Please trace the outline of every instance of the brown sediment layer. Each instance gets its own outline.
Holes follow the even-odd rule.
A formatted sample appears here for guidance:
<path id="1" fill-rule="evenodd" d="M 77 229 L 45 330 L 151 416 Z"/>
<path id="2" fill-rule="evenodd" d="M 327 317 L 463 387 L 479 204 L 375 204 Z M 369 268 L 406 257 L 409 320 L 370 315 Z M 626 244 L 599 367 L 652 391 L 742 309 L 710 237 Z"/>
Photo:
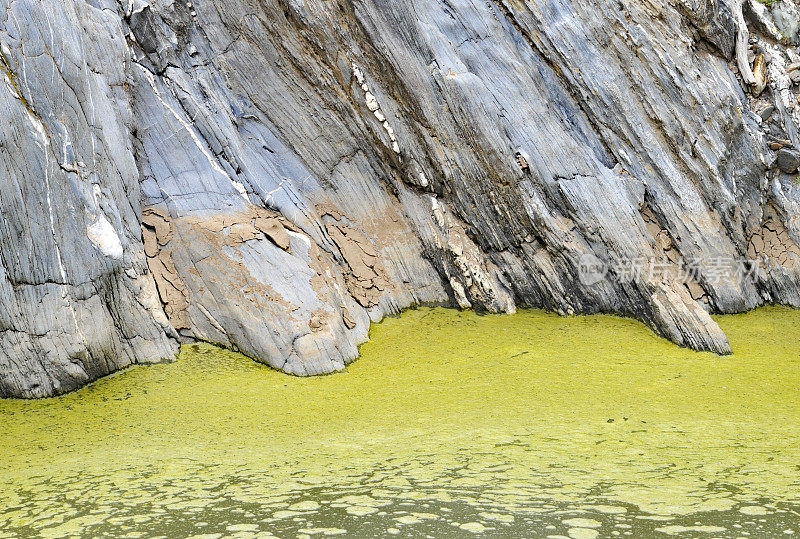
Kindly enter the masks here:
<path id="1" fill-rule="evenodd" d="M 748 254 L 751 259 L 758 260 L 768 268 L 772 266 L 779 266 L 791 270 L 800 269 L 800 248 L 791 237 L 788 230 L 775 209 L 772 205 L 768 205 L 764 214 L 764 218 L 761 229 L 757 231 L 751 236 L 748 247 Z"/>
<path id="2" fill-rule="evenodd" d="M 349 270 L 345 274 L 345 281 L 349 294 L 363 307 L 368 308 L 378 305 L 382 294 L 390 287 L 391 283 L 389 276 L 383 264 L 380 260 L 376 249 L 370 240 L 360 231 L 350 226 L 340 213 L 331 207 L 321 205 L 317 208 L 323 211 L 326 218 L 326 231 L 338 249 Z"/>
<path id="3" fill-rule="evenodd" d="M 708 305 L 710 300 L 708 294 L 702 286 L 695 278 L 691 271 L 687 271 L 687 263 L 679 251 L 669 232 L 659 222 L 657 217 L 650 206 L 646 204 L 639 210 L 648 231 L 654 239 L 657 257 L 662 269 L 662 276 L 665 284 L 674 284 L 680 276 L 683 287 L 693 301 Z"/>
<path id="4" fill-rule="evenodd" d="M 173 226 L 166 213 L 156 208 L 148 208 L 143 210 L 142 223 L 142 231 L 144 243 L 144 250 L 148 260 L 148 264 L 155 280 L 159 296 L 164 307 L 165 312 L 170 322 L 176 330 L 185 330 L 190 328 L 187 311 L 188 303 L 188 296 L 184 282 L 179 276 L 172 259 L 171 244 L 173 237 Z"/>

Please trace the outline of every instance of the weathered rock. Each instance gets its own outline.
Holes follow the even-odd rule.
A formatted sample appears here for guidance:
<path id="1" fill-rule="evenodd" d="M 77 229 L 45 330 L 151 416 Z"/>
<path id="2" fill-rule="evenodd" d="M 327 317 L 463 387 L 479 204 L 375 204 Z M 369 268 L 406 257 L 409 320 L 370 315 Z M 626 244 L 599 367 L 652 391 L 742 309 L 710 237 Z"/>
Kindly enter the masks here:
<path id="1" fill-rule="evenodd" d="M 680 0 L 678 6 L 685 14 L 688 20 L 701 31 L 704 38 L 714 45 L 719 52 L 726 58 L 732 58 L 737 37 L 737 17 L 741 14 L 741 10 L 737 13 L 732 10 L 730 3 L 704 0 Z"/>
<path id="2" fill-rule="evenodd" d="M 741 0 L 688 0 L 656 2 L 425 0 L 330 2 L 323 0 L 209 0 L 192 6 L 173 0 L 0 0 L 3 86 L 0 90 L 3 220 L 0 235 L 0 373 L 0 395 L 39 396 L 68 390 L 131 363 L 170 358 L 178 338 L 216 341 L 285 371 L 302 375 L 332 372 L 354 359 L 372 321 L 418 303 L 446 303 L 499 313 L 527 305 L 569 313 L 616 312 L 636 317 L 679 344 L 726 354 L 731 347 L 708 312 L 739 312 L 772 301 L 800 306 L 800 275 L 795 255 L 800 233 L 800 190 L 782 174 L 787 158 L 769 152 L 768 127 L 781 147 L 798 146 L 798 105 L 787 66 L 800 61 L 796 53 L 756 34 L 755 74 L 746 58 L 751 40 Z M 766 13 L 745 5 L 751 25 L 761 33 Z M 755 112 L 774 107 L 768 123 Z M 735 52 L 739 76 L 728 66 Z"/>
<path id="3" fill-rule="evenodd" d="M 800 45 L 800 4 L 795 0 L 766 1 L 758 0 L 749 0 L 746 4 L 748 16 L 752 19 L 757 29 L 771 38 L 778 41 L 784 41 L 788 44 Z"/>
<path id="4" fill-rule="evenodd" d="M 752 86 L 753 95 L 758 96 L 761 94 L 766 87 L 768 83 L 766 61 L 764 54 L 758 54 L 753 61 L 753 74 L 755 82 Z"/>
<path id="5" fill-rule="evenodd" d="M 779 150 L 777 153 L 777 164 L 780 170 L 788 174 L 795 173 L 800 165 L 800 152 L 784 148 Z"/>
<path id="6" fill-rule="evenodd" d="M 127 49 L 121 17 L 83 2 L 19 1 L 0 3 L 0 204 L 3 219 L 0 223 L 0 324 L 0 396 L 41 397 L 68 391 L 134 363 L 158 361 L 173 358 L 177 349 L 145 262 L 140 224 L 139 175 L 131 148 L 132 117 L 127 96 Z"/>

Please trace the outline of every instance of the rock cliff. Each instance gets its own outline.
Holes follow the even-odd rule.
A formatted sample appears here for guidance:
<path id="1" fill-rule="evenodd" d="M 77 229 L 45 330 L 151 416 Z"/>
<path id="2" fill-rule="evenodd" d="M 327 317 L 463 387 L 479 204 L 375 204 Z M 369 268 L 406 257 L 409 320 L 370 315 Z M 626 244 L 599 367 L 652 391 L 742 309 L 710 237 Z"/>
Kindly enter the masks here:
<path id="1" fill-rule="evenodd" d="M 182 339 L 217 342 L 291 374 L 312 375 L 338 371 L 355 358 L 372 322 L 414 304 L 444 303 L 491 312 L 510 312 L 521 306 L 575 313 L 613 312 L 636 317 L 679 345 L 729 354 L 727 338 L 708 313 L 745 311 L 769 302 L 800 306 L 800 187 L 796 186 L 800 143 L 799 0 L 763 4 L 752 0 L 0 0 L 0 379 L 0 396 L 39 397 L 62 393 L 134 363 L 170 360 Z"/>

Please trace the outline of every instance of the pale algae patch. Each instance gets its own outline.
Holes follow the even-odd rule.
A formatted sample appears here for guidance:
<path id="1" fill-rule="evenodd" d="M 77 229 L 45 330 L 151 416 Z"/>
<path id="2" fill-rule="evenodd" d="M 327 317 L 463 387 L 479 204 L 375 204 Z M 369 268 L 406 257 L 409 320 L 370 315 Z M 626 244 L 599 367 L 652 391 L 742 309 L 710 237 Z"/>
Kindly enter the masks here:
<path id="1" fill-rule="evenodd" d="M 235 354 L 206 345 L 186 346 L 174 364 L 134 368 L 71 395 L 39 402 L 0 401 L 0 536 L 241 536 L 370 536 L 381 535 L 595 537 L 630 536 L 773 537 L 800 533 L 800 312 L 769 307 L 749 314 L 717 318 L 731 338 L 735 356 L 723 358 L 677 348 L 633 321 L 607 316 L 564 318 L 531 310 L 511 316 L 485 316 L 443 309 L 418 309 L 376 325 L 360 359 L 341 374 L 310 379 L 288 377 Z"/>

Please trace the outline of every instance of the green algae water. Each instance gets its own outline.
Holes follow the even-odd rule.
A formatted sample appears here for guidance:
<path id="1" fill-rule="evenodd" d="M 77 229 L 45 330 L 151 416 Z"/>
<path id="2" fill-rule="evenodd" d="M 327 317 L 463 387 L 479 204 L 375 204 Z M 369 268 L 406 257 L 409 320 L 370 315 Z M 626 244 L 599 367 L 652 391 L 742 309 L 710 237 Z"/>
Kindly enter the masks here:
<path id="1" fill-rule="evenodd" d="M 731 339 L 735 355 L 725 358 L 683 350 L 661 339 L 636 322 L 609 316 L 563 318 L 531 310 L 511 316 L 485 316 L 443 309 L 418 309 L 376 325 L 360 359 L 341 374 L 311 379 L 290 378 L 236 354 L 205 345 L 186 345 L 174 364 L 133 368 L 68 396 L 40 401 L 0 401 L 0 536 L 222 537 L 344 535 L 352 537 L 403 536 L 615 537 L 788 537 L 800 530 L 800 311 L 769 307 L 749 314 L 717 318 Z"/>

